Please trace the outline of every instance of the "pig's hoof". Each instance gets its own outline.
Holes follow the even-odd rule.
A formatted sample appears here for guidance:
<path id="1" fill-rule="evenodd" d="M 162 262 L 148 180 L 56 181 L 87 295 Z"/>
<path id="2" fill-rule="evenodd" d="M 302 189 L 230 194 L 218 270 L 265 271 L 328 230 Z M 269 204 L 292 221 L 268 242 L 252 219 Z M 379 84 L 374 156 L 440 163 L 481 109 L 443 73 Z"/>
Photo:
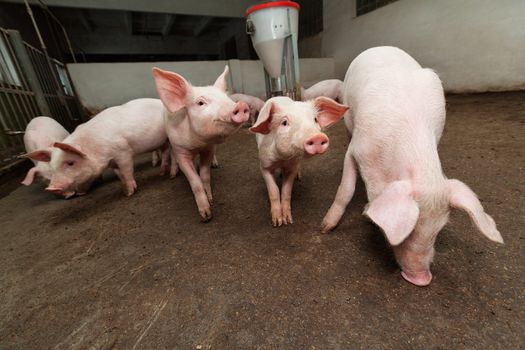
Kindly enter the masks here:
<path id="1" fill-rule="evenodd" d="M 283 222 L 282 216 L 275 216 L 277 217 L 272 217 L 272 221 L 273 227 L 278 227 L 282 226 Z"/>
<path id="2" fill-rule="evenodd" d="M 334 229 L 336 225 L 334 225 L 328 222 L 328 220 L 324 219 L 321 225 L 321 233 L 326 234 L 333 230 Z"/>
<path id="3" fill-rule="evenodd" d="M 213 167 L 211 168 L 218 168 L 219 167 L 219 163 L 217 161 L 213 161 L 211 166 Z"/>
<path id="4" fill-rule="evenodd" d="M 283 210 L 283 222 L 285 225 L 289 224 L 293 224 L 293 220 L 291 212 L 291 210 Z"/>
<path id="5" fill-rule="evenodd" d="M 417 273 L 406 273 L 403 271 L 401 271 L 401 274 L 404 279 L 409 282 L 417 286 L 418 286 L 422 287 L 427 286 L 431 283 L 432 277 L 432 275 L 430 271 L 425 271 Z"/>
<path id="6" fill-rule="evenodd" d="M 206 208 L 208 209 L 201 210 L 199 211 L 201 216 L 201 222 L 209 222 L 212 218 L 212 213 L 210 208 Z"/>
<path id="7" fill-rule="evenodd" d="M 273 227 L 279 227 L 283 225 L 283 214 L 282 209 L 280 203 L 276 203 L 275 205 L 271 205 L 271 213 L 272 223 Z"/>

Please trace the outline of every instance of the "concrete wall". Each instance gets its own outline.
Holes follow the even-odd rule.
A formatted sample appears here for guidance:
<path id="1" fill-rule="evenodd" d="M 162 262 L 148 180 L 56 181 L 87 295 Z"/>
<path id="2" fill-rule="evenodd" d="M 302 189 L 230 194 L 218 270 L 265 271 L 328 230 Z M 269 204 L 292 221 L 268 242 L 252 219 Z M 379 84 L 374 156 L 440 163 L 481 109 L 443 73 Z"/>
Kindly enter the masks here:
<path id="1" fill-rule="evenodd" d="M 446 90 L 460 92 L 525 89 L 525 0 L 401 0 L 355 18 L 355 0 L 324 0 L 324 31 L 322 35 L 322 56 L 334 58 L 336 76 L 342 79 L 350 62 L 362 51 L 371 47 L 383 45 L 391 45 L 400 47 L 412 55 L 424 66 L 434 68 L 443 80 Z"/>
<path id="2" fill-rule="evenodd" d="M 180 74 L 190 81 L 193 85 L 198 86 L 213 84 L 216 79 L 222 72 L 226 64 L 230 66 L 229 89 L 233 92 L 244 93 L 256 96 L 265 95 L 265 87 L 263 67 L 259 61 L 243 60 L 236 60 L 222 61 L 169 62 L 143 63 L 90 63 L 68 64 L 68 68 L 74 85 L 81 102 L 88 109 L 96 110 L 120 104 L 139 97 L 158 97 L 151 72 L 152 67 L 156 66 L 162 69 L 174 71 Z M 318 81 L 334 77 L 334 61 L 328 57 L 318 59 L 304 59 L 300 60 L 301 80 L 303 86 L 308 87 Z"/>

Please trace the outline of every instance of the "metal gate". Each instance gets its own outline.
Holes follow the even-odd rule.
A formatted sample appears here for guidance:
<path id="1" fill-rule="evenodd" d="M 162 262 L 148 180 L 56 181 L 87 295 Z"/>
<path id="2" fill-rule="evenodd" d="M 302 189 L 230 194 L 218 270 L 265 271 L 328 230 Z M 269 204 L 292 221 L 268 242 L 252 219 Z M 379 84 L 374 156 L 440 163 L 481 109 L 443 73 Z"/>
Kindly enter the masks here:
<path id="1" fill-rule="evenodd" d="M 24 152 L 23 133 L 28 122 L 33 118 L 40 115 L 44 115 L 54 118 L 67 129 L 71 132 L 81 121 L 83 114 L 73 88 L 67 69 L 63 63 L 47 56 L 45 53 L 23 41 L 18 31 L 0 28 L 0 128 L 0 170 L 16 161 L 17 157 Z"/>

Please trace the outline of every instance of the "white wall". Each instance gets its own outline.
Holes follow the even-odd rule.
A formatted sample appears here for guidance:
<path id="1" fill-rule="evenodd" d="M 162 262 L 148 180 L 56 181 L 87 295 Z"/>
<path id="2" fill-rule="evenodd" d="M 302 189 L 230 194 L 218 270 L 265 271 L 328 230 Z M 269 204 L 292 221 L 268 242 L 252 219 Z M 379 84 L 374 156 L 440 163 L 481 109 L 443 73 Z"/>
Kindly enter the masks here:
<path id="1" fill-rule="evenodd" d="M 373 46 L 391 45 L 400 47 L 417 59 L 423 66 L 435 69 L 443 80 L 446 91 L 463 92 L 525 89 L 525 0 L 400 0 L 361 16 L 355 18 L 355 0 L 324 0 L 324 30 L 322 34 L 322 53 L 324 57 L 334 57 L 336 77 L 343 79 L 349 63 L 362 51 Z"/>
<path id="2" fill-rule="evenodd" d="M 90 63 L 68 64 L 68 68 L 77 93 L 82 104 L 87 108 L 93 110 L 99 110 L 107 107 L 121 104 L 135 98 L 146 97 L 158 97 L 155 87 L 151 70 L 154 66 L 179 73 L 196 86 L 200 86 L 213 84 L 216 79 L 222 72 L 226 64 L 230 66 L 229 89 L 233 92 L 244 93 L 256 96 L 265 95 L 265 87 L 263 67 L 259 61 L 239 60 L 219 61 L 171 62 L 133 63 Z M 334 61 L 329 58 L 300 60 L 301 80 L 303 86 L 308 87 L 317 81 L 334 78 Z"/>

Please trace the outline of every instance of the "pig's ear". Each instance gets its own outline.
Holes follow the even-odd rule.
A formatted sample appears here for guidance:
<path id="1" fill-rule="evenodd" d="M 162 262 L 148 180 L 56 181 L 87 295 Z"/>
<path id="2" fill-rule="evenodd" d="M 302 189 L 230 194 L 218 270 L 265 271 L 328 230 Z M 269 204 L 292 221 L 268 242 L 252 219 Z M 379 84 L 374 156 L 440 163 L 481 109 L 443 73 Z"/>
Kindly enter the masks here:
<path id="1" fill-rule="evenodd" d="M 222 74 L 218 77 L 214 84 L 214 86 L 220 89 L 225 92 L 227 92 L 227 82 L 226 77 L 229 72 L 229 68 L 227 64 Z"/>
<path id="2" fill-rule="evenodd" d="M 253 126 L 249 130 L 254 133 L 268 134 L 271 130 L 272 115 L 277 111 L 277 106 L 271 101 L 267 101 L 262 108 L 259 113 L 257 120 Z"/>
<path id="3" fill-rule="evenodd" d="M 83 158 L 86 158 L 87 156 L 86 154 L 82 152 L 79 148 L 74 146 L 70 144 L 55 142 L 53 145 L 53 147 L 58 148 L 66 152 L 74 154 L 79 156 Z"/>
<path id="4" fill-rule="evenodd" d="M 51 158 L 51 154 L 50 150 L 46 149 L 41 149 L 43 150 L 38 150 L 19 156 L 21 158 L 28 158 L 35 161 L 49 162 Z"/>
<path id="5" fill-rule="evenodd" d="M 326 128 L 330 126 L 335 123 L 342 118 L 344 114 L 350 107 L 343 105 L 336 102 L 330 98 L 326 97 L 318 97 L 314 100 L 314 104 L 317 110 L 317 116 L 318 122 L 322 129 Z"/>
<path id="6" fill-rule="evenodd" d="M 39 172 L 38 171 L 36 167 L 34 167 L 30 169 L 27 174 L 23 181 L 20 183 L 22 184 L 26 186 L 27 186 L 31 185 L 33 181 L 35 176 L 37 176 Z"/>
<path id="7" fill-rule="evenodd" d="M 467 185 L 460 181 L 455 179 L 449 179 L 446 184 L 447 187 L 450 206 L 466 211 L 472 221 L 479 231 L 491 240 L 499 243 L 503 243 L 503 239 L 500 233 L 497 229 L 496 225 L 492 217 L 485 213 L 483 208 L 479 200 L 476 195 Z"/>
<path id="8" fill-rule="evenodd" d="M 168 110 L 168 111 L 173 113 L 186 106 L 186 98 L 190 85 L 183 77 L 176 73 L 162 70 L 157 67 L 153 68 L 153 73 L 157 90 L 160 98 Z"/>
<path id="9" fill-rule="evenodd" d="M 417 204 L 411 196 L 411 184 L 407 181 L 396 181 L 388 185 L 366 208 L 364 214 L 367 216 L 383 230 L 387 239 L 391 245 L 396 246 L 403 242 L 410 234 L 413 230 L 417 222 L 419 215 L 419 209 Z"/>

